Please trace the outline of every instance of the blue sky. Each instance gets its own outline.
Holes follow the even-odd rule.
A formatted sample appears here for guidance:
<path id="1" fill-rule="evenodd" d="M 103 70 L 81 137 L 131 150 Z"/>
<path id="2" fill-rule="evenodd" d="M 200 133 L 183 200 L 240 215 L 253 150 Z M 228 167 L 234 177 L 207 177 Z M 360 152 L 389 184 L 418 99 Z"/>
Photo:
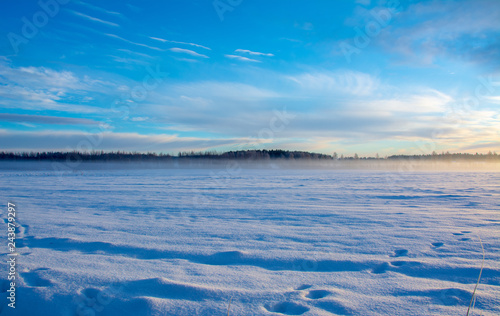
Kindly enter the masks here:
<path id="1" fill-rule="evenodd" d="M 397 154 L 425 154 L 433 151 L 472 152 L 500 151 L 500 0 L 463 1 L 318 1 L 211 0 L 207 1 L 93 1 L 43 0 L 6 2 L 0 16 L 0 150 L 115 150 L 164 152 L 277 148 L 352 155 Z"/>

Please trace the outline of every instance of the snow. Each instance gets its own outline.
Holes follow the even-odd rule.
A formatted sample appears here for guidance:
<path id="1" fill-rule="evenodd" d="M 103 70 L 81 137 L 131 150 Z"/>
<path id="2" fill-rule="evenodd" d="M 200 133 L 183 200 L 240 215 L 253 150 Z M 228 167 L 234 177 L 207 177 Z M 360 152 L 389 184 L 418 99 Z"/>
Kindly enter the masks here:
<path id="1" fill-rule="evenodd" d="M 8 300 L 3 298 L 0 305 L 0 315 L 226 315 L 230 303 L 230 315 L 465 315 L 482 263 L 481 237 L 486 255 L 473 315 L 500 315 L 500 172 L 389 171 L 263 168 L 220 169 L 130 168 L 114 167 L 110 169 L 81 166 L 73 172 L 59 173 L 49 168 L 33 168 L 33 164 L 19 162 L 0 171 L 1 214 L 6 219 L 7 201 L 16 202 L 19 227 L 17 231 L 18 273 L 15 310 L 7 306 Z M 7 266 L 2 259 L 0 275 L 2 297 L 7 295 Z M 8 254 L 4 246 L 3 259 Z"/>

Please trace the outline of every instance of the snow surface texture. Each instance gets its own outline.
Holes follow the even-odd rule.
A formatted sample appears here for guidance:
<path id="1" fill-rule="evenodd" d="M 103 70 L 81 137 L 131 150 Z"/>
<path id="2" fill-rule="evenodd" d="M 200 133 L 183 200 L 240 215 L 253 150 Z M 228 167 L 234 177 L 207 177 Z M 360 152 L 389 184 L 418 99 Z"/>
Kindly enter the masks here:
<path id="1" fill-rule="evenodd" d="M 7 266 L 2 259 L 0 275 L 2 297 L 0 315 L 226 315 L 230 299 L 230 315 L 465 315 L 481 267 L 482 253 L 478 235 L 483 240 L 486 258 L 473 315 L 500 315 L 500 172 L 409 172 L 401 173 L 357 171 L 301 170 L 245 170 L 230 173 L 224 170 L 85 170 L 59 175 L 49 170 L 23 171 L 18 169 L 13 171 L 0 170 L 1 214 L 5 220 L 8 200 L 16 203 L 19 226 L 17 245 L 19 254 L 16 310 L 7 307 Z M 7 230 L 4 226 L 5 246 L 1 257 L 6 258 Z"/>

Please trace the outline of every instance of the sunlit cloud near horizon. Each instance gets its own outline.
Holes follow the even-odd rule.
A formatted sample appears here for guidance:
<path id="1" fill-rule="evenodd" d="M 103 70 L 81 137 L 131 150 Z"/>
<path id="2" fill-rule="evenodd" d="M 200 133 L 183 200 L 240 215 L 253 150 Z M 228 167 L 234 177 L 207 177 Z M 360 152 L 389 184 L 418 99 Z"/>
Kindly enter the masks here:
<path id="1" fill-rule="evenodd" d="M 0 151 L 114 150 L 163 152 L 262 149 L 304 150 L 328 154 L 362 155 L 423 154 L 442 151 L 475 153 L 500 152 L 500 2 L 495 0 L 429 1 L 298 1 L 290 2 L 248 1 L 83 1 L 44 0 L 4 3 L 0 21 Z"/>

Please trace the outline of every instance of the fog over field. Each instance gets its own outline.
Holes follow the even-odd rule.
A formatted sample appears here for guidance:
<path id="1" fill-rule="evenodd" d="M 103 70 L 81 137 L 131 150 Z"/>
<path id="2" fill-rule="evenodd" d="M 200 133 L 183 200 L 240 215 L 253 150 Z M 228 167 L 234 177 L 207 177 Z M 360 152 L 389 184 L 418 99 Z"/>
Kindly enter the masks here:
<path id="1" fill-rule="evenodd" d="M 279 159 L 273 160 L 204 160 L 188 159 L 181 161 L 161 161 L 153 162 L 145 161 L 141 162 L 127 161 L 120 162 L 116 161 L 107 162 L 69 161 L 39 161 L 35 162 L 25 161 L 1 161 L 0 170 L 13 170 L 26 171 L 30 170 L 49 171 L 59 175 L 63 175 L 94 170 L 131 170 L 154 169 L 182 169 L 186 170 L 193 169 L 211 169 L 216 173 L 221 174 L 236 175 L 246 170 L 260 169 L 265 170 L 284 170 L 303 169 L 348 170 L 386 171 L 403 174 L 410 171 L 455 171 L 474 172 L 478 171 L 489 172 L 500 172 L 500 161 L 424 161 L 411 159 L 405 160 L 354 160 L 334 161 L 330 160 L 320 161 L 313 161 L 301 160 L 295 161 Z"/>

